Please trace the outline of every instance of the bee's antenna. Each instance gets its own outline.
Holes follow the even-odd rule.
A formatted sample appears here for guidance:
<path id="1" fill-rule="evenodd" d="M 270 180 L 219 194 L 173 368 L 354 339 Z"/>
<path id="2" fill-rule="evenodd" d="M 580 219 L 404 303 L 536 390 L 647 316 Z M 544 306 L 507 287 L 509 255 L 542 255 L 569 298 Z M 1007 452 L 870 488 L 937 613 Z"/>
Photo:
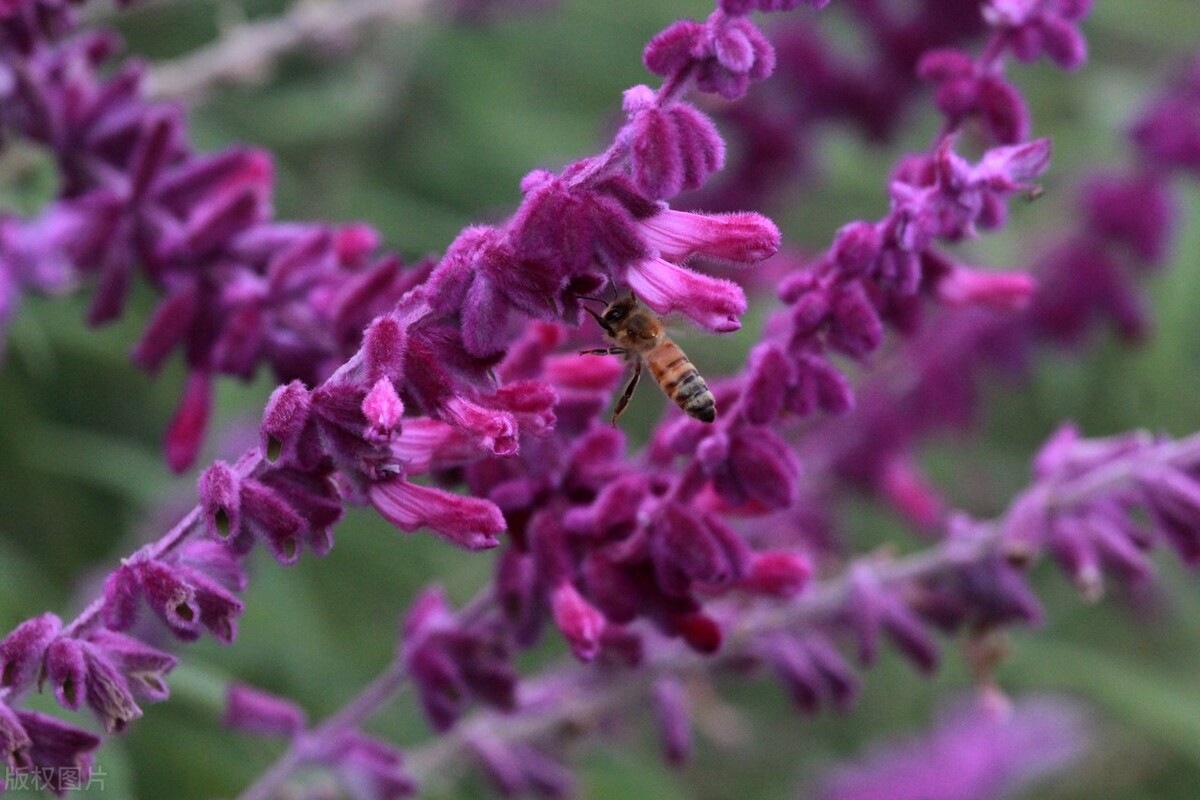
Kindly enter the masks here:
<path id="1" fill-rule="evenodd" d="M 576 295 L 577 299 L 588 301 L 600 303 L 603 305 L 608 305 L 607 302 L 600 298 L 590 296 L 582 295 Z"/>
<path id="2" fill-rule="evenodd" d="M 583 310 L 593 317 L 602 328 L 604 330 L 609 334 L 613 333 L 611 326 L 595 311 L 592 308 L 584 306 Z"/>

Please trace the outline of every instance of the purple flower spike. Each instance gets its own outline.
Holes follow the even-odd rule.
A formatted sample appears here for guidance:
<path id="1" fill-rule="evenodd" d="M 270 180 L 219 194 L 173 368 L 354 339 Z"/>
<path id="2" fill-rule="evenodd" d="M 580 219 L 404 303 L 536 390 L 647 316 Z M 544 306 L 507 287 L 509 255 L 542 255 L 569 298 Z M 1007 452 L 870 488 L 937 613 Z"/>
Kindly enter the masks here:
<path id="1" fill-rule="evenodd" d="M 303 710 L 291 701 L 242 684 L 231 683 L 227 691 L 224 724 L 229 727 L 256 735 L 290 737 L 306 728 L 306 716 Z"/>
<path id="2" fill-rule="evenodd" d="M 13 693 L 24 691 L 38 675 L 46 649 L 62 629 L 62 622 L 56 615 L 47 612 L 22 623 L 0 642 L 0 689 Z"/>
<path id="3" fill-rule="evenodd" d="M 428 526 L 436 533 L 465 548 L 473 550 L 486 549 L 497 546 L 500 541 L 495 537 L 507 528 L 499 508 L 487 500 L 457 495 L 441 490 L 414 484 L 400 478 L 372 484 L 367 491 L 370 501 L 383 517 L 400 529 L 409 532 Z"/>
<path id="4" fill-rule="evenodd" d="M 741 326 L 739 318 L 747 308 L 746 298 L 741 288 L 731 281 L 702 275 L 659 258 L 648 258 L 630 263 L 624 278 L 638 298 L 659 314 L 681 313 L 703 327 L 718 333 L 737 331 Z"/>

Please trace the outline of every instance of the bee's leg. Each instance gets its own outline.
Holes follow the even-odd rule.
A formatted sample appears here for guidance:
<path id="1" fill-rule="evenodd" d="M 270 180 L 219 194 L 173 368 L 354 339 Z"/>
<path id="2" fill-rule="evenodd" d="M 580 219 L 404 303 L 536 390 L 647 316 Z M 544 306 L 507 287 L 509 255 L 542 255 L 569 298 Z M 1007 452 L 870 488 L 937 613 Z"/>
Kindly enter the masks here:
<path id="1" fill-rule="evenodd" d="M 639 359 L 635 362 L 633 374 L 625 388 L 614 409 L 611 421 L 611 424 L 615 426 L 618 418 L 625 410 L 630 401 L 641 375 L 642 369 L 642 361 Z"/>
<path id="2" fill-rule="evenodd" d="M 579 355 L 624 355 L 628 352 L 625 348 L 617 347 L 610 347 L 608 348 L 603 348 L 584 350 L 579 351 Z"/>

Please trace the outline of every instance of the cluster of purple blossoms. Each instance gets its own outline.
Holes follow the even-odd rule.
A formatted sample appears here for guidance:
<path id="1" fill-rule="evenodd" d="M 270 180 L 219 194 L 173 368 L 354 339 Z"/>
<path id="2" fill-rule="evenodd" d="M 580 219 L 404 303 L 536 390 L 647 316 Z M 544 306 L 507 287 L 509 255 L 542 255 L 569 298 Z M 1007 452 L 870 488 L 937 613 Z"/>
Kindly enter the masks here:
<path id="1" fill-rule="evenodd" d="M 940 663 L 934 629 L 982 633 L 1042 616 L 1024 570 L 1044 548 L 1090 597 L 1106 571 L 1132 583 L 1150 574 L 1146 552 L 1165 540 L 1190 564 L 1200 560 L 1200 463 L 1195 443 L 1136 435 L 1086 442 L 1066 428 L 1037 457 L 1034 484 L 997 523 L 938 513 L 914 475 L 893 457 L 871 474 L 942 535 L 926 560 L 857 559 L 834 582 L 810 586 L 814 558 L 802 538 L 764 535 L 777 519 L 806 513 L 801 466 L 843 470 L 852 456 L 800 459 L 784 420 L 852 410 L 857 394 L 830 355 L 864 361 L 883 345 L 886 325 L 914 333 L 926 294 L 954 314 L 963 305 L 1010 313 L 1042 300 L 1027 274 L 990 274 L 958 262 L 940 247 L 1004 224 L 1010 197 L 1033 192 L 1050 159 L 1049 141 L 1029 139 L 1028 110 L 1001 71 L 1007 56 L 1078 68 L 1086 53 L 1078 25 L 1091 5 L 1080 0 L 986 0 L 978 11 L 991 32 L 978 58 L 948 47 L 978 29 L 959 16 L 887 53 L 933 84 L 945 124 L 930 152 L 904 159 L 891 178 L 887 216 L 844 226 L 829 250 L 779 287 L 785 306 L 739 374 L 712 385 L 721 413 L 714 425 L 679 416 L 659 426 L 644 454 L 627 455 L 625 437 L 600 417 L 623 368 L 614 360 L 578 358 L 575 336 L 587 298 L 609 288 L 631 291 L 655 313 L 677 313 L 715 334 L 737 330 L 748 303 L 740 285 L 692 268 L 697 258 L 744 266 L 773 256 L 781 243 L 775 224 L 757 213 L 699 214 L 667 205 L 678 193 L 701 189 L 725 161 L 725 146 L 711 118 L 682 98 L 691 89 L 737 100 L 782 61 L 749 13 L 825 6 L 823 0 L 722 0 L 705 22 L 678 21 L 649 42 L 644 63 L 664 84 L 625 92 L 625 122 L 604 154 L 524 178 L 520 208 L 502 224 L 466 228 L 440 259 L 404 268 L 369 228 L 272 221 L 270 156 L 245 148 L 204 156 L 190 151 L 180 109 L 143 100 L 140 67 L 104 72 L 118 44 L 110 34 L 79 34 L 73 9 L 52 0 L 0 6 L 0 89 L 6 102 L 0 125 L 54 153 L 63 178 L 60 194 L 35 220 L 0 219 L 0 317 L 11 307 L 14 287 L 48 290 L 94 272 L 93 324 L 119 317 L 136 272 L 164 295 L 133 357 L 152 372 L 178 349 L 190 373 L 166 452 L 176 470 L 193 462 L 207 423 L 214 374 L 249 378 L 264 361 L 281 382 L 264 411 L 259 445 L 233 464 L 216 462 L 201 475 L 197 510 L 108 575 L 102 596 L 67 626 L 51 613 L 24 622 L 0 643 L 0 736 L 10 770 L 88 769 L 100 737 L 18 706 L 24 693 L 47 682 L 64 709 L 91 708 L 109 734 L 141 715 L 138 701 L 164 700 L 175 657 L 141 641 L 155 618 L 177 639 L 234 641 L 246 580 L 240 559 L 261 543 L 282 565 L 328 551 L 347 504 L 369 505 L 401 531 L 428 529 L 470 551 L 506 545 L 480 602 L 455 612 L 435 588 L 413 603 L 390 671 L 344 714 L 311 729 L 296 705 L 240 686 L 230 693 L 228 724 L 248 732 L 289 738 L 289 756 L 245 796 L 261 797 L 300 764 L 324 765 L 356 796 L 394 799 L 416 789 L 396 747 L 360 732 L 361 721 L 410 679 L 435 730 L 460 729 L 474 700 L 501 714 L 554 719 L 561 686 L 551 677 L 535 692 L 519 681 L 513 657 L 554 624 L 601 695 L 628 675 L 655 674 L 652 704 L 668 761 L 683 762 L 691 751 L 689 696 L 670 668 L 684 659 L 720 658 L 771 668 L 800 709 L 850 705 L 858 682 L 838 643 L 850 638 L 863 665 L 874 662 L 885 638 L 924 673 Z M 1150 263 L 1165 252 L 1170 204 L 1161 176 L 1200 165 L 1195 68 L 1134 132 L 1146 164 L 1131 178 L 1102 178 L 1087 191 L 1087 235 Z M 470 737 L 469 748 L 501 793 L 565 794 L 571 782 L 563 766 L 533 743 L 495 733 Z M 954 152 L 960 131 L 976 123 L 987 147 L 975 164 Z M 900 28 L 868 2 L 860 13 L 876 33 Z M 1017 760 L 1029 747 L 1024 717 L 1008 744 Z M 1000 736 L 996 725 L 956 726 L 954 736 Z M 1100 282 L 1095 307 L 1127 319 Z M 979 767 L 979 781 L 1005 780 L 992 763 Z M 949 757 L 935 739 L 927 762 Z"/>

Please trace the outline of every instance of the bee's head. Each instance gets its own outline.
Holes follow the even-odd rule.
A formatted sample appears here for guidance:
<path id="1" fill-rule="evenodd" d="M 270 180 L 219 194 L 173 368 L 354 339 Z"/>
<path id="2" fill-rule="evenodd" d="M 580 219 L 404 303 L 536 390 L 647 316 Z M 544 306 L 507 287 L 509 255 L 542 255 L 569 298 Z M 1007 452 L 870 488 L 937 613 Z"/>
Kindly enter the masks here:
<path id="1" fill-rule="evenodd" d="M 636 296 L 632 294 L 616 300 L 609 304 L 600 315 L 590 309 L 586 309 L 597 321 L 606 332 L 611 335 L 615 333 L 615 327 L 621 324 L 638 305 Z"/>

